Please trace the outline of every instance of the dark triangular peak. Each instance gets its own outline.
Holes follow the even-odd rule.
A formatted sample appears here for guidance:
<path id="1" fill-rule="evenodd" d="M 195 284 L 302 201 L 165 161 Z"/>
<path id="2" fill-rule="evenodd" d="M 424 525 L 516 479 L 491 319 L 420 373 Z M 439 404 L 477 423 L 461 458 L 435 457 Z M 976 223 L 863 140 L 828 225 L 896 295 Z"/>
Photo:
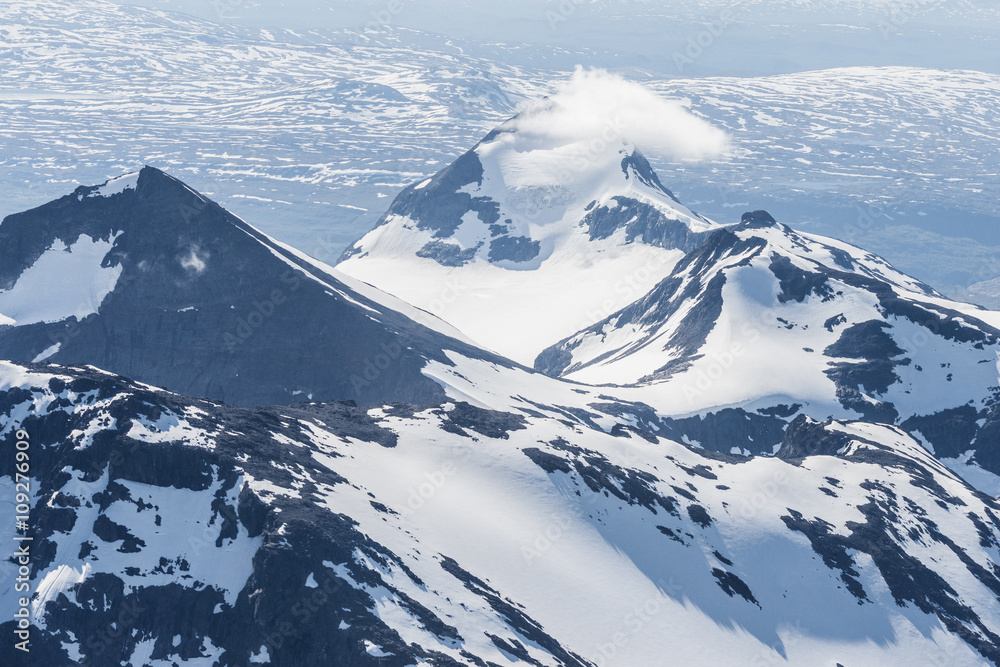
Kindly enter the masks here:
<path id="1" fill-rule="evenodd" d="M 746 212 L 741 216 L 740 224 L 749 229 L 775 227 L 780 224 L 766 211 L 762 210 L 756 210 L 758 211 Z"/>
<path id="2" fill-rule="evenodd" d="M 654 169 L 640 150 L 636 149 L 624 157 L 621 162 L 621 168 L 627 179 L 630 177 L 630 173 L 647 185 L 661 191 L 677 203 L 681 203 L 674 194 L 673 192 L 663 185 Z"/>
<path id="3" fill-rule="evenodd" d="M 433 402 L 444 397 L 441 387 L 420 372 L 431 358 L 448 365 L 445 348 L 476 357 L 486 354 L 447 335 L 454 331 L 431 317 L 274 241 L 176 179 L 149 166 L 136 174 L 100 186 L 78 188 L 73 194 L 27 212 L 7 217 L 1 225 L 6 238 L 0 258 L 0 275 L 6 288 L 0 291 L 0 357 L 18 361 L 89 364 L 181 393 L 243 405 L 341 399 L 367 404 L 389 401 Z M 428 323 L 433 329 L 413 321 L 412 316 Z"/>

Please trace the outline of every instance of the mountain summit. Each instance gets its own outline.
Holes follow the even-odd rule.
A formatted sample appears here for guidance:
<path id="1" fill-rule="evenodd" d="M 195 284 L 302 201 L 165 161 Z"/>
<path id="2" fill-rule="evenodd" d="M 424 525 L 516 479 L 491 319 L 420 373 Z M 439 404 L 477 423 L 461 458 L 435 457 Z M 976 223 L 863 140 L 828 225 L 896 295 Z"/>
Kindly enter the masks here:
<path id="1" fill-rule="evenodd" d="M 645 157 L 612 122 L 590 141 L 577 141 L 532 130 L 531 113 L 510 119 L 436 175 L 405 188 L 373 230 L 346 250 L 338 269 L 438 315 L 484 346 L 527 364 L 547 345 L 637 299 L 719 225 L 684 206 L 661 182 Z"/>
<path id="2" fill-rule="evenodd" d="M 663 281 L 634 303 L 543 351 L 535 361 L 536 370 L 578 382 L 632 387 L 662 413 L 706 416 L 739 408 L 747 412 L 740 420 L 769 418 L 782 428 L 750 438 L 743 447 L 754 453 L 771 453 L 780 445 L 784 423 L 801 414 L 816 419 L 857 419 L 900 426 L 943 459 L 973 461 L 1000 475 L 1000 381 L 1000 315 L 946 298 L 928 286 L 900 272 L 874 254 L 833 239 L 797 232 L 761 210 L 745 214 L 739 225 L 715 232 L 697 249 L 686 256 Z"/>
<path id="3" fill-rule="evenodd" d="M 433 317 L 311 259 L 256 230 L 179 181 L 152 167 L 112 180 L 101 186 L 79 188 L 72 194 L 38 208 L 5 218 L 0 229 L 6 237 L 0 251 L 0 357 L 16 361 L 92 365 L 181 393 L 244 405 L 342 399 L 367 404 L 394 401 L 429 402 L 445 398 L 441 386 L 420 372 L 430 359 L 449 364 L 445 348 L 481 359 L 484 353 L 460 340 L 460 334 Z"/>

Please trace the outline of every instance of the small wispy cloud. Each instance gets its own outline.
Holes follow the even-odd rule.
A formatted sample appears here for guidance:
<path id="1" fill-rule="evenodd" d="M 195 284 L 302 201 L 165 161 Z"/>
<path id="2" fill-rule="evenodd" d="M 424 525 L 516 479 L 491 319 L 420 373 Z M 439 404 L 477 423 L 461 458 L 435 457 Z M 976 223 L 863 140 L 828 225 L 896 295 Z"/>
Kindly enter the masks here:
<path id="1" fill-rule="evenodd" d="M 189 249 L 189 253 L 180 260 L 181 266 L 185 269 L 196 274 L 201 274 L 207 267 L 206 262 L 209 256 L 208 252 L 203 250 L 197 245 L 192 245 Z"/>
<path id="2" fill-rule="evenodd" d="M 730 139 L 727 133 L 691 113 L 679 101 L 666 99 L 642 85 L 601 69 L 586 70 L 578 67 L 570 79 L 559 86 L 553 95 L 529 106 L 513 121 L 519 134 L 532 136 L 540 143 L 552 146 L 617 138 L 631 143 L 645 153 L 683 161 L 705 160 L 719 157 L 730 149 Z"/>

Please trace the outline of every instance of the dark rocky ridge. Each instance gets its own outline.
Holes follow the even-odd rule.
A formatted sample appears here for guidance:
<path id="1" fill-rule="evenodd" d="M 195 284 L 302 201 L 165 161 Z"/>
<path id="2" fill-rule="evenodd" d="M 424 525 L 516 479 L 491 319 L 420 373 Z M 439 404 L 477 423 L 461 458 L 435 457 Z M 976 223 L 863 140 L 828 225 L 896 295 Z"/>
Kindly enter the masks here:
<path id="1" fill-rule="evenodd" d="M 530 615 L 527 608 L 500 593 L 487 572 L 473 572 L 442 544 L 424 544 L 406 555 L 370 537 L 331 495 L 330 489 L 366 489 L 365 475 L 345 479 L 334 468 L 362 447 L 398 447 L 400 420 L 436 421 L 440 438 L 457 438 L 481 448 L 483 437 L 521 454 L 580 504 L 580 516 L 653 579 L 652 562 L 679 577 L 713 582 L 711 586 L 665 586 L 661 594 L 705 610 L 717 621 L 740 625 L 780 651 L 781 643 L 751 621 L 765 614 L 778 621 L 786 611 L 765 571 L 746 562 L 718 527 L 738 511 L 751 524 L 755 512 L 773 510 L 791 533 L 804 534 L 817 557 L 804 586 L 836 577 L 862 607 L 876 604 L 869 576 L 883 577 L 897 605 L 912 605 L 931 622 L 935 619 L 989 660 L 1000 658 L 1000 636 L 990 628 L 998 613 L 990 600 L 969 601 L 934 569 L 939 552 L 910 554 L 907 544 L 937 543 L 983 586 L 1000 596 L 1000 578 L 978 563 L 1000 542 L 1000 509 L 995 500 L 943 482 L 944 471 L 931 460 L 867 438 L 845 435 L 838 424 L 796 419 L 773 468 L 775 484 L 803 484 L 803 498 L 814 485 L 829 484 L 828 495 L 860 510 L 864 518 L 847 524 L 847 534 L 824 519 L 824 506 L 800 507 L 797 493 L 770 509 L 769 486 L 719 484 L 746 459 L 687 452 L 652 438 L 651 460 L 620 463 L 602 449 L 571 443 L 580 433 L 555 419 L 540 432 L 522 415 L 487 410 L 461 403 L 445 407 L 388 406 L 385 420 L 343 402 L 249 409 L 191 399 L 145 387 L 97 370 L 29 364 L 27 371 L 59 374 L 57 378 L 0 392 L 0 417 L 30 433 L 38 496 L 30 518 L 36 539 L 32 572 L 34 579 L 63 563 L 93 562 L 95 571 L 45 604 L 45 628 L 35 628 L 29 663 L 14 654 L 11 665 L 72 664 L 66 646 L 77 645 L 83 664 L 105 667 L 126 663 L 140 642 L 151 642 L 152 659 L 193 660 L 216 647 L 221 667 L 247 667 L 265 646 L 272 666 L 326 665 L 402 667 L 421 662 L 445 667 L 492 664 L 466 649 L 459 661 L 435 648 L 460 648 L 472 639 L 459 630 L 456 614 L 480 618 L 485 611 L 494 623 L 487 636 L 496 648 L 534 665 L 528 646 L 566 667 L 593 665 Z M 190 581 L 190 558 L 162 559 L 151 573 L 136 567 L 105 571 L 122 563 L 155 562 L 147 533 L 120 522 L 125 506 L 137 516 L 174 510 L 134 497 L 136 483 L 157 489 L 199 494 L 213 515 L 203 533 L 170 532 L 166 544 L 195 542 L 193 557 L 205 561 L 235 557 L 229 547 L 240 534 L 257 540 L 248 577 L 230 604 L 215 580 Z M 414 587 L 427 592 L 427 565 L 435 565 L 484 605 L 474 611 L 438 595 L 436 604 L 425 604 L 406 593 Z M 133 427 L 158 423 L 181 414 L 194 430 L 213 434 L 211 447 L 192 444 L 190 430 L 155 443 L 132 437 Z M 379 617 L 374 599 L 389 595 L 425 634 L 423 641 L 408 641 Z M 794 466 L 817 454 L 845 463 L 837 479 Z M 262 493 L 238 483 L 244 474 L 297 495 Z M 931 521 L 921 503 L 955 511 L 945 526 Z M 642 405 L 608 405 L 605 414 L 641 412 Z M 377 497 L 369 492 L 371 507 L 387 515 L 397 514 Z M 14 457 L 1 457 L 0 476 L 13 476 Z M 565 436 L 545 442 L 537 434 L 562 427 Z M 871 556 L 863 578 L 857 554 Z M 965 523 L 974 526 L 972 543 L 955 541 L 969 532 Z M 313 434 L 319 424 L 338 446 Z M 9 448 L 14 434 L 9 428 L 0 443 Z M 101 422 L 88 444 L 83 431 Z M 14 622 L 5 619 L 0 631 L 10 633 Z M 783 465 L 807 477 L 781 472 Z M 671 571 L 675 557 L 686 565 Z M 126 632 L 108 632 L 114 622 Z M 634 527 L 622 534 L 619 521 Z"/>
<path id="2" fill-rule="evenodd" d="M 119 234 L 103 265 L 123 269 L 117 284 L 96 313 L 78 322 L 74 316 L 60 322 L 0 327 L 0 357 L 26 363 L 57 342 L 62 346 L 48 361 L 65 364 L 88 364 L 188 395 L 245 405 L 340 399 L 369 404 L 397 401 L 436 402 L 444 397 L 441 387 L 419 372 L 430 358 L 450 365 L 442 350 L 451 349 L 473 357 L 505 361 L 431 330 L 359 294 L 335 278 L 272 243 L 256 230 L 161 171 L 148 167 L 141 171 L 136 187 L 111 196 L 88 196 L 95 188 L 82 187 L 70 195 L 30 211 L 10 216 L 1 224 L 6 238 L 0 249 L 0 286 L 8 287 L 58 239 L 71 246 L 82 235 L 105 240 Z"/>
<path id="3" fill-rule="evenodd" d="M 793 307 L 812 297 L 826 304 L 842 297 L 834 282 L 870 293 L 878 302 L 877 319 L 853 323 L 840 330 L 838 339 L 821 352 L 830 359 L 824 372 L 834 383 L 838 402 L 866 421 L 899 425 L 931 445 L 941 458 L 953 458 L 974 450 L 973 462 L 1000 475 L 1000 426 L 997 422 L 1000 385 L 983 386 L 978 405 L 942 406 L 931 414 L 901 415 L 892 401 L 884 397 L 900 378 L 900 369 L 912 367 L 921 372 L 921 364 L 905 355 L 895 340 L 900 319 L 923 328 L 914 340 L 941 340 L 963 343 L 986 353 L 978 363 L 989 363 L 988 347 L 1000 342 L 1000 330 L 943 305 L 920 303 L 906 297 L 889 280 L 859 262 L 841 248 L 823 245 L 833 261 L 828 265 L 808 260 L 810 270 L 769 248 L 764 236 L 751 233 L 755 230 L 779 230 L 797 248 L 808 250 L 810 241 L 763 211 L 746 212 L 737 226 L 716 231 L 680 261 L 671 274 L 640 299 L 603 320 L 542 351 L 535 360 L 534 369 L 554 377 L 565 377 L 585 367 L 622 358 L 650 344 L 662 346 L 673 358 L 661 368 L 651 368 L 638 385 L 666 381 L 701 358 L 701 349 L 724 307 L 722 292 L 728 269 L 744 265 L 762 253 L 770 252 L 767 267 L 779 285 L 778 302 Z M 734 446 L 753 454 L 771 454 L 782 442 L 785 428 L 803 406 L 789 412 L 771 413 L 772 406 L 749 409 L 736 405 L 685 418 L 658 417 L 649 411 L 642 422 L 648 431 L 725 452 Z M 583 361 L 573 360 L 573 353 L 582 343 L 601 339 L 608 326 L 649 332 L 619 348 L 608 347 Z M 669 339 L 658 337 L 658 326 L 684 309 L 688 311 Z M 843 314 L 814 324 L 832 332 L 847 323 Z M 916 289 L 930 296 L 939 296 L 930 287 L 917 283 Z M 920 387 L 947 396 L 947 387 Z M 923 363 L 942 361 L 929 357 Z"/>
<path id="4" fill-rule="evenodd" d="M 659 283 L 643 297 L 619 311 L 541 352 L 534 363 L 535 370 L 554 377 L 565 376 L 585 366 L 578 364 L 570 364 L 569 352 L 582 342 L 579 337 L 586 333 L 597 334 L 612 322 L 616 327 L 633 326 L 648 328 L 666 320 L 692 300 L 696 304 L 686 316 L 676 335 L 663 346 L 676 350 L 681 361 L 658 369 L 653 369 L 641 382 L 665 379 L 686 367 L 692 355 L 696 354 L 713 328 L 723 306 L 722 291 L 725 280 L 723 272 L 713 273 L 719 261 L 736 255 L 747 254 L 742 263 L 747 263 L 765 247 L 763 240 L 754 238 L 743 240 L 726 228 L 713 233 L 694 250 L 690 252 L 678 263 L 669 276 Z M 643 341 L 630 348 L 622 350 L 611 350 L 589 361 L 587 365 L 597 364 L 613 356 L 622 356 L 647 343 Z"/>
<path id="5" fill-rule="evenodd" d="M 120 573 L 97 572 L 49 602 L 44 610 L 45 628 L 33 629 L 30 655 L 10 649 L 4 663 L 19 667 L 78 664 L 94 667 L 115 667 L 126 663 L 140 641 L 154 639 L 153 660 L 176 654 L 186 661 L 203 657 L 209 644 L 222 649 L 219 667 L 246 667 L 264 645 L 274 666 L 326 665 L 403 667 L 421 661 L 446 667 L 486 663 L 469 653 L 467 663 L 406 641 L 373 612 L 374 603 L 366 587 L 388 587 L 421 627 L 444 642 L 459 645 L 465 641 L 447 620 L 355 560 L 355 551 L 382 564 L 391 564 L 423 586 L 398 555 L 361 533 L 352 517 L 325 509 L 321 489 L 351 483 L 315 460 L 309 424 L 322 424 L 344 442 L 351 438 L 393 448 L 397 435 L 356 407 L 340 402 L 252 410 L 197 400 L 159 391 L 92 369 L 29 365 L 33 371 L 60 374 L 46 386 L 0 392 L 0 421 L 18 417 L 18 427 L 30 433 L 34 481 L 42 496 L 60 499 L 51 506 L 36 502 L 29 519 L 34 531 L 32 579 L 56 566 L 56 544 L 79 523 L 93 521 L 92 528 L 72 534 L 89 537 L 78 557 L 84 561 L 146 555 L 152 548 L 104 514 L 112 504 L 134 506 L 137 512 L 168 513 L 177 508 L 143 505 L 124 484 L 135 482 L 157 489 L 184 490 L 205 494 L 214 512 L 209 526 L 169 537 L 192 548 L 193 559 L 225 562 L 231 542 L 241 532 L 262 542 L 252 557 L 252 572 L 231 606 L 212 581 L 190 582 L 188 561 L 161 561 L 153 573 L 130 568 Z M 512 641 L 519 635 L 543 645 L 566 665 L 585 667 L 591 664 L 568 652 L 536 622 L 487 587 L 469 587 L 509 622 Z M 192 427 L 216 434 L 211 450 L 175 440 L 159 443 L 146 442 L 129 436 L 134 423 L 155 423 L 166 415 L 185 415 Z M 454 422 L 483 434 L 517 426 L 518 417 L 458 404 Z M 301 498 L 278 496 L 263 499 L 247 486 L 235 486 L 244 472 L 286 487 L 297 481 Z M 94 413 L 103 410 L 110 419 L 85 448 L 79 434 L 93 424 Z M 449 558 L 442 566 L 468 586 L 474 578 Z M 84 483 L 104 483 L 104 489 L 92 496 L 78 496 L 76 476 Z M 14 457 L 1 457 L 0 477 L 14 477 Z M 25 405 L 55 397 L 51 410 L 25 411 Z M 63 645 L 77 643 L 83 662 L 73 663 Z M 379 644 L 389 656 L 373 656 L 366 648 L 369 641 Z M 324 565 L 324 561 L 345 565 L 347 577 Z M 12 637 L 14 621 L 3 619 L 0 630 Z M 14 447 L 12 431 L 0 439 L 5 449 Z M 161 584 L 155 574 L 174 575 L 178 581 Z M 275 434 L 299 445 L 291 447 L 277 443 Z M 317 586 L 305 583 L 312 573 Z"/>

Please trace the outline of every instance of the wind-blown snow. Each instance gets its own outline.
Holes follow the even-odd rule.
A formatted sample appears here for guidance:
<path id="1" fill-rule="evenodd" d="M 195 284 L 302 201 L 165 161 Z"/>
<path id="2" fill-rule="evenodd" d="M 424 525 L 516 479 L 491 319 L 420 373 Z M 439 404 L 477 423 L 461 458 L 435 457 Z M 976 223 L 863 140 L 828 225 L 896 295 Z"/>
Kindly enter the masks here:
<path id="1" fill-rule="evenodd" d="M 704 160 L 721 156 L 729 147 L 729 138 L 726 132 L 693 115 L 676 100 L 669 100 L 642 85 L 601 69 L 586 70 L 579 66 L 570 79 L 559 86 L 554 94 L 542 101 L 532 104 L 519 115 L 514 124 L 526 148 L 535 145 L 542 149 L 560 146 L 575 145 L 586 151 L 593 143 L 621 139 L 641 147 L 648 153 L 675 160 Z"/>

